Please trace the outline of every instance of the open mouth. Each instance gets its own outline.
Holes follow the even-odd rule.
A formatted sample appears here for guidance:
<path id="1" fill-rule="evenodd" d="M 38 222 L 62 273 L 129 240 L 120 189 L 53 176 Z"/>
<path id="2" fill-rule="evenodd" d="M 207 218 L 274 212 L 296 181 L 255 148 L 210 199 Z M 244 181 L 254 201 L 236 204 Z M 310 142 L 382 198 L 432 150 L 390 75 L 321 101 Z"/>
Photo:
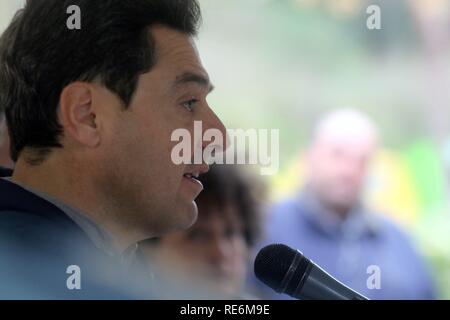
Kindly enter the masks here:
<path id="1" fill-rule="evenodd" d="M 199 179 L 200 175 L 207 173 L 209 170 L 209 166 L 201 166 L 198 168 L 192 168 L 192 171 L 190 172 L 186 172 L 183 176 L 184 178 L 202 188 L 203 190 L 203 185 L 200 181 Z"/>
<path id="2" fill-rule="evenodd" d="M 188 173 L 184 174 L 184 177 L 190 179 L 198 181 L 199 175 L 200 174 L 192 173 Z"/>
<path id="3" fill-rule="evenodd" d="M 203 187 L 202 183 L 198 180 L 198 179 L 200 175 L 199 173 L 187 173 L 183 175 L 183 177 L 194 183 Z"/>

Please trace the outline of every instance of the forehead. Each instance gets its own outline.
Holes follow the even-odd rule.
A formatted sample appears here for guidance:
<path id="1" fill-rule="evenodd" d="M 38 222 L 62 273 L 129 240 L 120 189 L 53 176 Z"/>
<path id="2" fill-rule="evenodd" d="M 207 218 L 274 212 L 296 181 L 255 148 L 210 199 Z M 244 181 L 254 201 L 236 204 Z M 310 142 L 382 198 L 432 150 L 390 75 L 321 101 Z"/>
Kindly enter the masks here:
<path id="1" fill-rule="evenodd" d="M 193 39 L 188 35 L 165 26 L 157 25 L 152 27 L 150 31 L 155 42 L 156 60 L 156 66 L 179 71 L 194 72 L 206 75 L 206 71 L 202 65 L 197 48 Z"/>
<path id="2" fill-rule="evenodd" d="M 373 154 L 376 148 L 375 144 L 371 141 L 354 139 L 355 140 L 341 141 L 337 140 L 325 141 L 317 145 L 318 149 L 322 151 L 327 153 L 336 152 L 340 152 L 341 154 L 345 154 L 349 156 L 354 156 L 358 157 L 362 156 L 364 157 L 369 156 Z"/>

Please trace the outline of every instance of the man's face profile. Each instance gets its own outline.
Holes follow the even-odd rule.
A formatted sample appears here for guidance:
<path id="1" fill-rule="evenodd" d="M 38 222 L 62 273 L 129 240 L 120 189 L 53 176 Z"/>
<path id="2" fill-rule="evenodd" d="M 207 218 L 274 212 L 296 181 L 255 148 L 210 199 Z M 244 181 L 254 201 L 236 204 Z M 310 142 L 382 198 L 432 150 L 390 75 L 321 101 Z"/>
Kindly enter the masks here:
<path id="1" fill-rule="evenodd" d="M 171 159 L 171 152 L 175 142 L 170 141 L 173 130 L 184 128 L 193 133 L 194 121 L 202 121 L 204 130 L 215 128 L 225 131 L 223 125 L 207 104 L 206 99 L 212 87 L 207 73 L 203 67 L 192 39 L 188 36 L 167 27 L 157 25 L 150 29 L 156 45 L 156 63 L 150 72 L 141 75 L 133 98 L 127 110 L 120 107 L 118 98 L 110 91 L 103 91 L 101 103 L 108 104 L 104 109 L 115 110 L 106 114 L 107 120 L 103 146 L 100 153 L 101 169 L 100 182 L 119 203 L 134 208 L 135 216 L 127 217 L 134 225 L 139 224 L 162 233 L 188 227 L 194 223 L 197 215 L 197 209 L 194 201 L 202 189 L 201 185 L 193 179 L 187 178 L 186 174 L 201 174 L 208 170 L 208 165 L 175 165 Z"/>

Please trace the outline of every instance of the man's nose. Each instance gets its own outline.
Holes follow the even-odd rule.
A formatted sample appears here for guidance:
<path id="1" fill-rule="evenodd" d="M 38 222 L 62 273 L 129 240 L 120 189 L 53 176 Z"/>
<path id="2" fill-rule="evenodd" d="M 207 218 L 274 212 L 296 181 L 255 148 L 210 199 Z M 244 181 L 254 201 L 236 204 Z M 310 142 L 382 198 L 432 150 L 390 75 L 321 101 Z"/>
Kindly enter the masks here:
<path id="1" fill-rule="evenodd" d="M 224 152 L 228 147 L 228 142 L 229 140 L 227 135 L 227 131 L 225 126 L 219 118 L 214 112 L 213 110 L 208 107 L 204 115 L 201 120 L 203 125 L 203 135 L 209 130 L 213 136 L 217 138 L 211 140 L 214 141 L 208 141 L 208 139 L 203 139 L 202 146 L 203 149 L 209 146 L 212 147 L 216 147 L 216 150 Z M 220 141 L 216 141 L 218 136 L 222 138 Z M 215 132 L 211 131 L 214 130 Z"/>

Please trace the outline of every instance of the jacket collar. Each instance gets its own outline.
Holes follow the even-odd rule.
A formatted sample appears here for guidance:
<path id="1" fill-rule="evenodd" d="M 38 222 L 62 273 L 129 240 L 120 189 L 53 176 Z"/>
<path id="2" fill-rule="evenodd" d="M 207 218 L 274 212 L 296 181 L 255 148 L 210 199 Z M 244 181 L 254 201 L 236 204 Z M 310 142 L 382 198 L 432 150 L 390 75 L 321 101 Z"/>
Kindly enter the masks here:
<path id="1" fill-rule="evenodd" d="M 79 229 L 73 221 L 62 211 L 51 203 L 28 191 L 16 184 L 7 180 L 0 176 L 0 211 L 10 211 L 25 212 L 41 216 L 42 217 L 64 225 L 68 227 L 75 227 Z M 6 170 L 7 176 L 11 176 L 12 170 Z"/>

